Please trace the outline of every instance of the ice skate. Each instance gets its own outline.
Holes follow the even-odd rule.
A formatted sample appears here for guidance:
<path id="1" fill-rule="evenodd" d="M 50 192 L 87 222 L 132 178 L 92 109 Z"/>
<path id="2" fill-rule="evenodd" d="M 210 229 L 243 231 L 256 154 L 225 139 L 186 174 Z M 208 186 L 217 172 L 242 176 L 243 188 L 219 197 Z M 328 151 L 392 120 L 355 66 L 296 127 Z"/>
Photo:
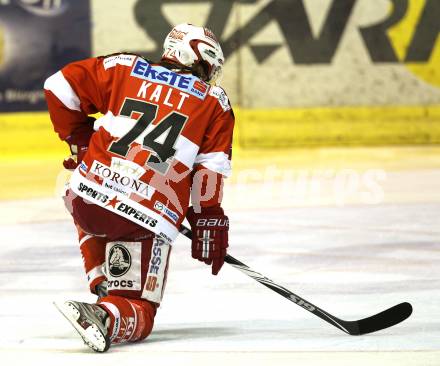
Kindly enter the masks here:
<path id="1" fill-rule="evenodd" d="M 57 308 L 73 326 L 81 336 L 87 346 L 97 352 L 104 352 L 108 350 L 111 342 L 108 335 L 107 326 L 109 319 L 107 312 L 101 307 L 95 304 L 91 304 L 73 301 L 70 300 L 63 303 L 53 303 Z"/>

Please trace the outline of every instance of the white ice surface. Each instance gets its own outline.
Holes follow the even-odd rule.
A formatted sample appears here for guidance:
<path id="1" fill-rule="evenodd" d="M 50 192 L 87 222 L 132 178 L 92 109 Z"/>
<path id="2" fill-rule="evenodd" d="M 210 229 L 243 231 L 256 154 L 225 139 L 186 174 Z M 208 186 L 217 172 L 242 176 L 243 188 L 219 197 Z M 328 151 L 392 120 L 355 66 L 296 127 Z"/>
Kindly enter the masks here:
<path id="1" fill-rule="evenodd" d="M 143 365 L 275 365 L 301 363 L 311 365 L 440 365 L 440 203 L 385 204 L 370 206 L 320 207 L 231 211 L 230 254 L 306 299 L 335 315 L 348 320 L 365 317 L 404 301 L 409 301 L 414 307 L 414 314 L 402 324 L 375 334 L 352 338 L 225 264 L 219 276 L 211 276 L 208 268 L 190 258 L 188 241 L 182 237 L 174 244 L 166 293 L 156 319 L 155 328 L 150 338 L 142 343 L 111 348 L 107 355 L 95 354 L 83 345 L 75 332 L 51 303 L 67 299 L 94 301 L 95 296 L 89 295 L 73 224 L 63 211 L 61 202 L 54 200 L 36 200 L 24 202 L 0 202 L 2 216 L 13 214 L 20 218 L 19 206 L 27 220 L 13 219 L 18 223 L 0 223 L 1 241 L 0 292 L 0 365 L 15 363 L 33 365 L 123 364 L 128 365 L 138 361 Z M 57 220 L 47 218 L 47 212 L 55 213 L 59 213 Z"/>

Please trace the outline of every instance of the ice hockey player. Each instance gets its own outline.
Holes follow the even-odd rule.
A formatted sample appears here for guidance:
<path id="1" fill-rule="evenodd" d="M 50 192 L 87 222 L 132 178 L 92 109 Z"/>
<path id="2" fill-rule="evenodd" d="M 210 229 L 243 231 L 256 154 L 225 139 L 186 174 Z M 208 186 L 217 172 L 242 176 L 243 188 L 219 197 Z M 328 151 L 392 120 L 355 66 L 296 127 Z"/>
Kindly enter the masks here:
<path id="1" fill-rule="evenodd" d="M 180 24 L 172 29 L 164 41 L 164 50 L 160 62 L 154 63 L 134 54 L 116 54 L 71 63 L 47 79 L 44 86 L 49 111 L 54 127 L 60 138 L 69 144 L 72 156 L 64 161 L 64 167 L 73 171 L 64 201 L 72 215 L 79 234 L 79 242 L 91 291 L 99 296 L 96 304 L 69 301 L 56 304 L 61 313 L 68 319 L 89 347 L 98 352 L 105 352 L 111 344 L 139 341 L 147 337 L 151 332 L 155 315 L 162 298 L 166 281 L 171 244 L 178 234 L 180 225 L 186 216 L 193 231 L 192 257 L 211 266 L 212 274 L 216 275 L 222 266 L 228 245 L 229 221 L 221 206 L 223 178 L 229 176 L 234 118 L 228 98 L 218 84 L 224 60 L 220 44 L 209 29 L 188 24 Z M 96 120 L 89 116 L 99 112 L 104 115 Z"/>

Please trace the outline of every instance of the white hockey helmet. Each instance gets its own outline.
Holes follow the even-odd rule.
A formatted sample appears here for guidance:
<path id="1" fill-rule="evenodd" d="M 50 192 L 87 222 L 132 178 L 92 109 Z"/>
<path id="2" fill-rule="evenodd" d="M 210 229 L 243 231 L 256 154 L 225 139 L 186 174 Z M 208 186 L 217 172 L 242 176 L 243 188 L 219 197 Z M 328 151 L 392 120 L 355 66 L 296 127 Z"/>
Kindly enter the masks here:
<path id="1" fill-rule="evenodd" d="M 205 81 L 215 85 L 219 84 L 222 74 L 222 70 L 224 62 L 224 56 L 220 45 L 212 31 L 207 28 L 195 26 L 191 24 L 184 23 L 176 26 L 172 29 L 165 39 L 163 49 L 162 60 L 180 64 L 189 68 L 193 68 L 196 66 L 201 66 L 204 74 L 200 77 Z"/>

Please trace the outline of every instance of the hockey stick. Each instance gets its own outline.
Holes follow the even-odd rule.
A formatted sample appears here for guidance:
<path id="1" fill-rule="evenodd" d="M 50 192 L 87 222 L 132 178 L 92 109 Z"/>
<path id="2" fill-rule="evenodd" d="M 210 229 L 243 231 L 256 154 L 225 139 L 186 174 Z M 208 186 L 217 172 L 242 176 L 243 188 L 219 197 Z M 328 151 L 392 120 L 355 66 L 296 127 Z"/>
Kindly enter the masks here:
<path id="1" fill-rule="evenodd" d="M 407 319 L 412 314 L 412 306 L 407 302 L 401 303 L 372 316 L 363 319 L 352 321 L 348 321 L 340 319 L 332 315 L 309 302 L 285 288 L 277 284 L 260 273 L 253 270 L 243 263 L 229 255 L 225 255 L 225 262 L 231 265 L 252 278 L 299 306 L 317 316 L 332 325 L 340 329 L 350 335 L 361 335 L 378 331 L 395 325 Z M 191 230 L 182 225 L 179 232 L 191 240 L 192 234 Z"/>

